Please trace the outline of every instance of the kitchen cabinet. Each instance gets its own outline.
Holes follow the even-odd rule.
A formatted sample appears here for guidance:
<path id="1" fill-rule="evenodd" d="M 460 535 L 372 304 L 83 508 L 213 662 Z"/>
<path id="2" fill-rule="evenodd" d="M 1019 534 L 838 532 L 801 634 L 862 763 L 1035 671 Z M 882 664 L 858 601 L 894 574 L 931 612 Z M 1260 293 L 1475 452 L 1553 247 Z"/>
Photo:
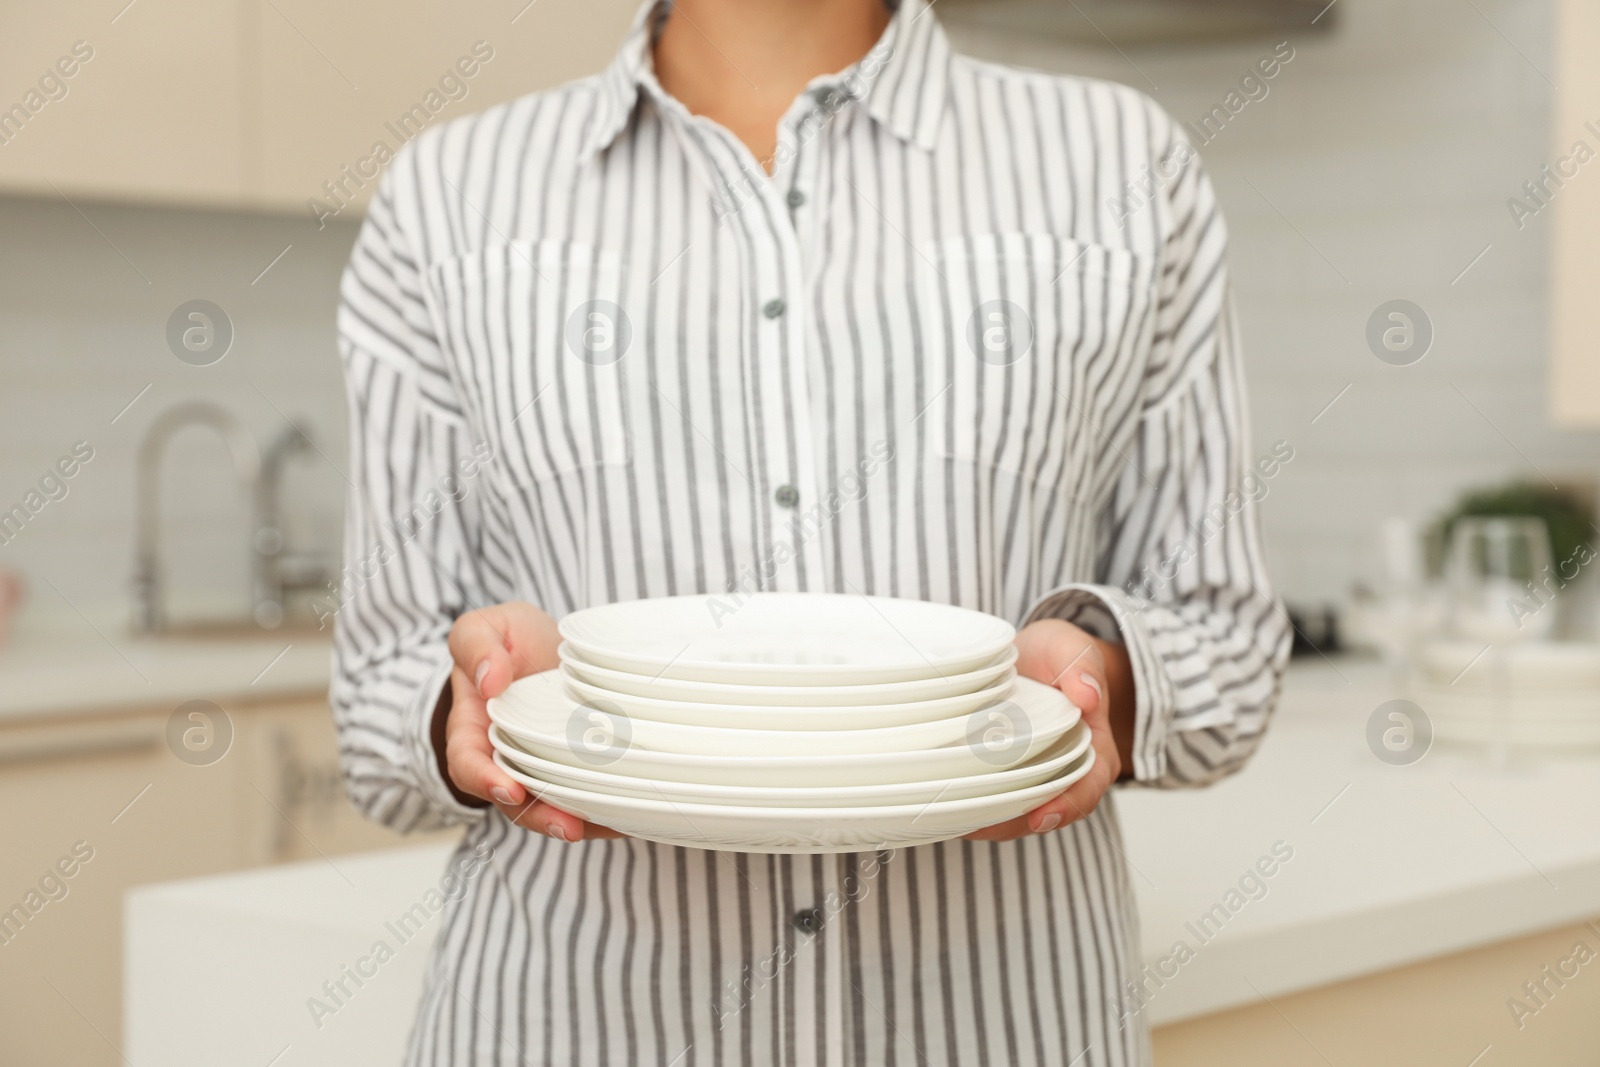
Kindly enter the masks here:
<path id="1" fill-rule="evenodd" d="M 272 706 L 239 716 L 238 758 L 233 792 L 235 865 L 241 867 L 321 858 L 391 846 L 402 838 L 365 818 L 349 803 L 339 771 L 333 722 L 326 701 L 316 698 Z"/>
<path id="2" fill-rule="evenodd" d="M 596 72 L 609 61 L 637 5 L 634 0 L 522 0 L 441 4 L 416 0 L 380 5 L 368 2 L 330 5 L 313 0 L 263 0 L 259 12 L 260 82 L 268 91 L 257 103 L 260 156 L 251 201 L 303 213 L 312 197 L 337 210 L 347 197 L 364 204 L 383 154 L 395 151 L 424 128 L 482 110 L 494 104 Z"/>
<path id="3" fill-rule="evenodd" d="M 446 5 L 415 0 L 321 4 L 308 0 L 107 0 L 90 5 L 35 5 L 10 12 L 0 46 L 0 67 L 14 74 L 1 88 L 0 108 L 23 107 L 9 127 L 0 120 L 0 191 L 306 213 L 313 198 L 354 212 L 370 197 L 379 169 L 375 145 L 394 151 L 419 129 L 599 70 L 609 59 L 635 8 L 635 0 L 472 0 Z M 81 40 L 93 54 L 69 78 L 59 76 L 54 64 Z"/>
<path id="4" fill-rule="evenodd" d="M 8 813 L 4 839 L 6 878 L 0 889 L 0 1023 L 6 1063 L 108 1065 L 119 1063 L 121 1000 L 122 899 L 125 889 L 143 884 L 305 858 L 336 865 L 340 855 L 401 844 L 401 837 L 362 818 L 347 802 L 339 785 L 331 718 L 323 698 L 310 696 L 223 705 L 233 736 L 225 755 L 213 762 L 185 763 L 168 744 L 170 705 L 95 714 L 53 715 L 0 723 L 0 809 Z"/>
<path id="5" fill-rule="evenodd" d="M 1600 175 L 1583 172 L 1600 167 L 1600 68 L 1592 60 L 1600 44 L 1600 8 L 1590 0 L 1557 0 L 1555 45 L 1557 56 L 1555 107 L 1552 126 L 1551 171 L 1540 197 L 1550 215 L 1551 296 L 1549 400 L 1551 416 L 1556 425 L 1577 428 L 1600 426 L 1600 347 L 1594 340 L 1600 333 L 1600 305 L 1593 297 L 1600 284 Z M 1519 197 L 1525 204 L 1538 202 L 1529 197 Z"/>
<path id="6" fill-rule="evenodd" d="M 124 8 L 128 0 L 97 0 L 93 3 L 8 5 L 0 38 L 0 146 L 0 189 L 42 194 L 168 201 L 205 206 L 235 203 L 241 183 L 245 132 L 239 120 L 243 88 L 239 75 L 240 8 L 237 4 L 180 0 L 141 0 Z"/>
<path id="7" fill-rule="evenodd" d="M 1153 1034 L 1155 1061 L 1163 1067 L 1279 1067 L 1284 1064 L 1362 1064 L 1366 1067 L 1469 1067 L 1479 1055 L 1482 1067 L 1592 1067 L 1600 1040 L 1600 984 L 1579 978 L 1558 986 L 1540 973 L 1547 967 L 1576 968 L 1574 946 L 1584 943 L 1592 952 L 1598 940 L 1594 928 L 1584 924 L 1559 928 L 1313 990 L 1283 996 L 1156 1029 Z M 1521 983 L 1543 980 L 1551 993 L 1542 1004 L 1530 998 Z M 1525 1007 L 1520 1016 L 1508 1009 L 1514 998 Z"/>

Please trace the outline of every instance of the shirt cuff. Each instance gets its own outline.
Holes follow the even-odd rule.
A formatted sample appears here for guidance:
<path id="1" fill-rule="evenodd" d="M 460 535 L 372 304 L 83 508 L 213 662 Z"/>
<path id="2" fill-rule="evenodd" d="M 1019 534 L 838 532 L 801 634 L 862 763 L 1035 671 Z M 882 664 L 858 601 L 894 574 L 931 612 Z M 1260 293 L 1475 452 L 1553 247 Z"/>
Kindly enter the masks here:
<path id="1" fill-rule="evenodd" d="M 446 648 L 441 648 L 435 664 L 419 687 L 405 715 L 405 745 L 416 776 L 417 787 L 428 803 L 443 815 L 445 821 L 451 823 L 465 823 L 481 819 L 487 809 L 461 803 L 443 777 L 440 758 L 433 745 L 432 734 L 433 719 L 441 693 L 451 677 L 453 659 Z"/>
<path id="2" fill-rule="evenodd" d="M 1135 725 L 1132 766 L 1134 781 L 1153 782 L 1163 778 L 1167 768 L 1167 735 L 1176 711 L 1176 693 L 1155 646 L 1142 609 L 1149 605 L 1136 602 L 1129 594 L 1115 587 L 1085 583 L 1067 584 L 1041 597 L 1026 615 L 1024 625 L 1042 619 L 1056 619 L 1072 623 L 1099 639 L 1121 643 L 1128 650 L 1135 692 Z"/>

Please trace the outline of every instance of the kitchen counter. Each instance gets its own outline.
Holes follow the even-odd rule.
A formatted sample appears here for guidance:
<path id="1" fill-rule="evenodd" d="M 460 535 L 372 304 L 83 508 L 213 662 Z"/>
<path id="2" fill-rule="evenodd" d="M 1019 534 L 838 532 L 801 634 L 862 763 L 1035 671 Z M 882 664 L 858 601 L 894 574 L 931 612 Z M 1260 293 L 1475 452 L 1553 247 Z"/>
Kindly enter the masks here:
<path id="1" fill-rule="evenodd" d="M 1127 790 L 1117 797 L 1140 911 L 1145 962 L 1157 977 L 1177 971 L 1161 988 L 1149 981 L 1148 1011 L 1154 1024 L 1178 1020 L 1439 956 L 1578 921 L 1600 913 L 1600 755 L 1592 750 L 1520 752 L 1505 769 L 1494 769 L 1484 751 L 1437 742 L 1423 759 L 1407 767 L 1378 760 L 1366 745 L 1367 719 L 1393 696 L 1386 672 L 1371 662 L 1317 661 L 1290 669 L 1280 710 L 1256 757 L 1241 774 L 1195 793 Z M 1279 841 L 1294 853 L 1250 898 L 1224 898 Z M 1199 927 L 1200 918 L 1217 904 L 1238 904 L 1224 922 Z M 1181 938 L 1194 953 L 1190 962 L 1159 968 Z"/>
<path id="2" fill-rule="evenodd" d="M 1320 662 L 1291 668 L 1277 722 L 1246 772 L 1204 791 L 1124 791 L 1117 797 L 1140 913 L 1147 970 L 1142 997 L 1127 1004 L 1156 1026 L 1542 930 L 1600 913 L 1600 757 L 1583 753 L 1528 755 L 1505 769 L 1493 769 L 1481 753 L 1439 745 L 1412 767 L 1385 765 L 1366 748 L 1366 720 L 1390 696 L 1383 671 L 1368 662 Z M 440 878 L 447 849 L 434 846 L 146 888 L 130 894 L 127 903 L 127 1054 L 132 1061 L 166 1063 L 267 1062 L 293 1046 L 296 1064 L 397 1061 L 438 917 L 400 946 L 384 923 L 410 910 Z M 395 955 L 331 1014 L 313 1015 L 309 1000 L 381 940 L 390 940 Z"/>
<path id="3" fill-rule="evenodd" d="M 134 710 L 204 698 L 221 704 L 303 695 L 327 690 L 331 631 L 297 630 L 275 634 L 244 631 L 216 636 L 143 636 L 101 625 L 102 636 L 85 624 L 81 632 L 19 633 L 0 653 L 0 722 Z"/>

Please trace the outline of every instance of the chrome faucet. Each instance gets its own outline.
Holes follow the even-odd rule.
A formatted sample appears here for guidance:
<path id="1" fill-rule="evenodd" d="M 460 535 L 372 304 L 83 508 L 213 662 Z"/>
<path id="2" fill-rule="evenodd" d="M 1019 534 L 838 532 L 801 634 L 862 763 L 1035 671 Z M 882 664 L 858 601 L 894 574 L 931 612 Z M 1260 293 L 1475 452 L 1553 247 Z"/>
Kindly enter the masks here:
<path id="1" fill-rule="evenodd" d="M 252 496 L 257 492 L 261 463 L 257 443 L 247 429 L 231 414 L 213 403 L 193 401 L 174 406 L 159 416 L 146 433 L 138 453 L 136 479 L 136 547 L 133 585 L 135 630 L 153 632 L 167 628 L 159 554 L 159 468 L 167 446 L 177 432 L 194 424 L 215 428 L 229 447 L 239 484 Z"/>
<path id="2" fill-rule="evenodd" d="M 308 434 L 300 425 L 292 422 L 266 449 L 256 490 L 256 509 L 253 540 L 257 569 L 254 617 L 257 624 L 265 628 L 275 628 L 283 622 L 286 612 L 285 594 L 297 589 L 322 589 L 331 576 L 331 568 L 323 557 L 314 554 L 289 552 L 282 527 L 281 488 L 283 466 L 291 456 L 314 451 L 315 447 Z"/>
<path id="3" fill-rule="evenodd" d="M 169 629 L 164 606 L 164 591 L 159 558 L 159 468 L 168 442 L 177 431 L 192 425 L 206 425 L 218 431 L 229 446 L 239 484 L 252 503 L 250 624 L 265 629 L 280 627 L 286 616 L 285 595 L 289 590 L 324 586 L 332 571 L 322 556 L 288 552 L 281 520 L 281 483 L 284 464 L 292 456 L 315 448 L 302 428 L 292 423 L 262 454 L 253 435 L 231 414 L 215 404 L 197 401 L 180 404 L 163 413 L 149 429 L 138 454 L 136 552 L 134 582 L 134 628 L 145 633 Z"/>

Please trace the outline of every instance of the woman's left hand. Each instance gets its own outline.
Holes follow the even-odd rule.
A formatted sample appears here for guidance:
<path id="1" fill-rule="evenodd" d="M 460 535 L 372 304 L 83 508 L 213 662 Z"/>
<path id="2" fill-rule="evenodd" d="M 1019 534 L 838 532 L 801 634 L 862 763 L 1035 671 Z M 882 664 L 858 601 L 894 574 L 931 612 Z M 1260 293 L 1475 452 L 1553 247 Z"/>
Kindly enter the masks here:
<path id="1" fill-rule="evenodd" d="M 1019 674 L 1061 690 L 1079 708 L 1090 731 L 1096 762 L 1087 774 L 1060 795 L 1024 815 L 966 835 L 972 840 L 1005 841 L 1035 833 L 1047 833 L 1087 816 L 1122 774 L 1133 740 L 1134 696 L 1127 651 L 1123 645 L 1100 640 L 1078 627 L 1060 620 L 1041 620 L 1024 627 L 1017 636 Z"/>

